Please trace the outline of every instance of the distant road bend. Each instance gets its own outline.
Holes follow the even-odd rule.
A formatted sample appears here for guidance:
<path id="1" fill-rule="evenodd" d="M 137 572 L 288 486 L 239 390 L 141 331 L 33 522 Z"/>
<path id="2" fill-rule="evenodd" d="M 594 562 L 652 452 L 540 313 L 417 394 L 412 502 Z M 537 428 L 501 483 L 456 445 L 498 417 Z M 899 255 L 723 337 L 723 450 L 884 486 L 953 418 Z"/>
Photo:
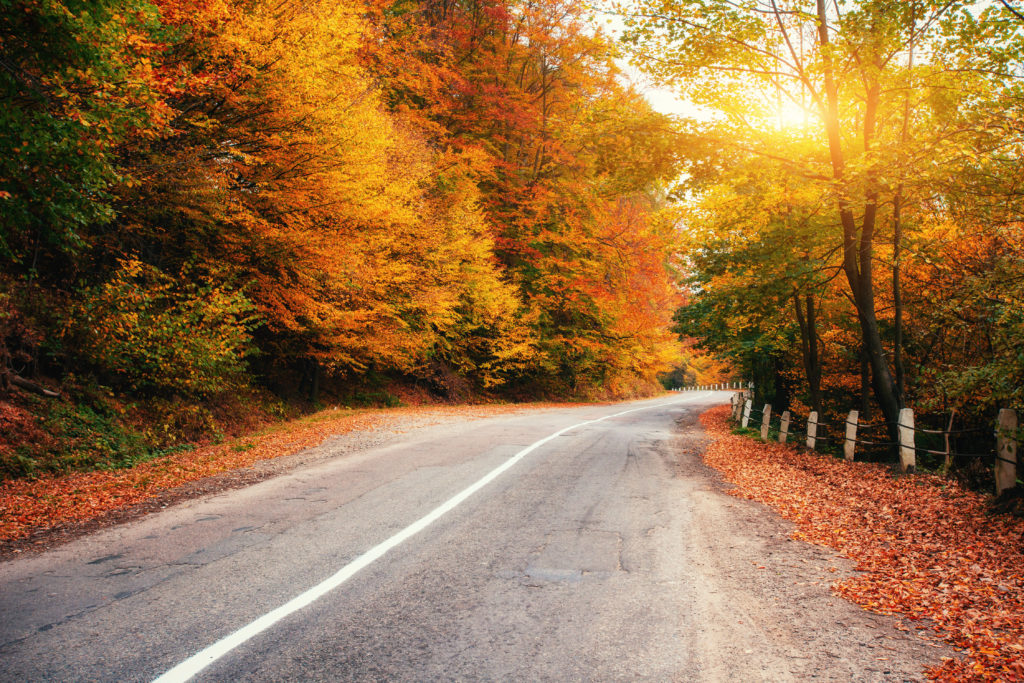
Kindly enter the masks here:
<path id="1" fill-rule="evenodd" d="M 892 628 L 891 622 L 832 597 L 827 585 L 850 567 L 827 551 L 788 539 L 789 527 L 760 505 L 728 496 L 720 479 L 699 460 L 702 437 L 696 418 L 705 408 L 728 401 L 728 392 L 693 392 L 622 404 L 550 409 L 428 426 L 363 451 L 330 455 L 250 487 L 182 503 L 127 524 L 95 533 L 48 552 L 0 563 L 0 681 L 654 680 L 915 680 L 938 653 Z"/>

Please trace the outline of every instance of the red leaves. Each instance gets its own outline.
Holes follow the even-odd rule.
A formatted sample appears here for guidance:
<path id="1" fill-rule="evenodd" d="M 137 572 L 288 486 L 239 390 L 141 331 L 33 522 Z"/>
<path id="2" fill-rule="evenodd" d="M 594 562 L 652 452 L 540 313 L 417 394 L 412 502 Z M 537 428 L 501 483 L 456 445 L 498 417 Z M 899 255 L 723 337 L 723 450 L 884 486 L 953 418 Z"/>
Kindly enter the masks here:
<path id="1" fill-rule="evenodd" d="M 923 620 L 937 636 L 967 653 L 967 659 L 947 659 L 927 674 L 938 680 L 1024 681 L 1024 521 L 986 515 L 985 496 L 960 489 L 955 483 L 936 476 L 895 477 L 887 466 L 867 463 L 851 463 L 774 444 L 763 444 L 728 432 L 728 407 L 719 407 L 700 416 L 712 440 L 704 459 L 738 486 L 733 495 L 765 503 L 799 525 L 793 537 L 826 546 L 856 561 L 861 574 L 832 586 L 839 595 L 874 612 L 903 616 L 912 621 Z"/>

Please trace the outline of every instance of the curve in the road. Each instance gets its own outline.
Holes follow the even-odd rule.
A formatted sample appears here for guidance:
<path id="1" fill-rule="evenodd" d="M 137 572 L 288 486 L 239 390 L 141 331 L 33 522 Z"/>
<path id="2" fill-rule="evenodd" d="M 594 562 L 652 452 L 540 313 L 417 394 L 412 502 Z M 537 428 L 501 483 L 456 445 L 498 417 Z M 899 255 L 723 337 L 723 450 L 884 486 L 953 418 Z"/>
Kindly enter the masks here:
<path id="1" fill-rule="evenodd" d="M 479 479 L 422 517 L 348 563 L 331 576 L 278 607 L 198 652 L 155 679 L 153 683 L 182 683 L 189 680 L 219 659 L 288 616 L 306 607 L 343 584 L 360 571 L 369 566 L 388 552 L 428 527 L 509 469 L 539 447 L 570 431 L 634 412 L 653 409 L 706 397 L 707 391 L 680 399 L 623 411 L 565 427 L 527 446 Z"/>

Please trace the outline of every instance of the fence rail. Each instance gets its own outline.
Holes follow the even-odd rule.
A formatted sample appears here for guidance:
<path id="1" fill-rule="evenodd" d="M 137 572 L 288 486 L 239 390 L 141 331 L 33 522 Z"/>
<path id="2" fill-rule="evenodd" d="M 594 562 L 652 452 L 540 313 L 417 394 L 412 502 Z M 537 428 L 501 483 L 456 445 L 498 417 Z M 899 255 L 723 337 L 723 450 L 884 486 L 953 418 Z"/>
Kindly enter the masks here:
<path id="1" fill-rule="evenodd" d="M 839 421 L 828 421 L 820 419 L 816 411 L 811 411 L 806 420 L 792 416 L 788 410 L 774 416 L 770 403 L 755 409 L 749 389 L 740 389 L 731 394 L 732 419 L 745 429 L 749 427 L 759 428 L 761 441 L 768 441 L 773 429 L 780 443 L 789 443 L 791 436 L 798 438 L 792 429 L 803 423 L 804 443 L 809 450 L 816 450 L 820 445 L 829 444 L 842 448 L 844 459 L 851 461 L 855 459 L 858 446 L 898 448 L 901 471 L 915 471 L 919 453 L 944 457 L 943 469 L 947 471 L 955 458 L 992 458 L 996 494 L 1016 486 L 1018 473 L 1024 473 L 1018 454 L 1017 432 L 1018 418 L 1016 411 L 1009 409 L 1000 409 L 995 428 L 974 427 L 958 429 L 952 429 L 955 412 L 951 415 L 946 429 L 932 429 L 915 426 L 913 410 L 909 408 L 902 409 L 896 422 L 887 421 L 861 424 L 858 410 L 851 410 L 845 418 Z M 959 452 L 955 450 L 953 439 L 969 434 L 992 434 L 995 438 L 994 449 L 984 452 Z M 942 436 L 946 445 L 942 451 L 916 444 L 918 435 Z M 863 433 L 874 430 L 894 428 L 898 436 L 896 441 L 864 438 Z M 709 390 L 703 386 L 689 388 L 693 390 Z M 739 387 L 742 383 L 730 383 Z M 709 385 L 715 387 L 729 385 Z"/>

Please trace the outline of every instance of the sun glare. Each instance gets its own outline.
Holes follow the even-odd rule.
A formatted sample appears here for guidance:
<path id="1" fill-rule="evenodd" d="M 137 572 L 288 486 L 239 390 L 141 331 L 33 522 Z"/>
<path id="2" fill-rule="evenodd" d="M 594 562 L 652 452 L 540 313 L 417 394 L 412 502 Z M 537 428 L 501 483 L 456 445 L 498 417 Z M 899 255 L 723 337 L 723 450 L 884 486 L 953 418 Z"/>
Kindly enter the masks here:
<path id="1" fill-rule="evenodd" d="M 806 128 L 813 125 L 817 115 L 812 111 L 794 102 L 786 100 L 779 103 L 775 110 L 774 117 L 776 125 L 780 128 Z"/>

